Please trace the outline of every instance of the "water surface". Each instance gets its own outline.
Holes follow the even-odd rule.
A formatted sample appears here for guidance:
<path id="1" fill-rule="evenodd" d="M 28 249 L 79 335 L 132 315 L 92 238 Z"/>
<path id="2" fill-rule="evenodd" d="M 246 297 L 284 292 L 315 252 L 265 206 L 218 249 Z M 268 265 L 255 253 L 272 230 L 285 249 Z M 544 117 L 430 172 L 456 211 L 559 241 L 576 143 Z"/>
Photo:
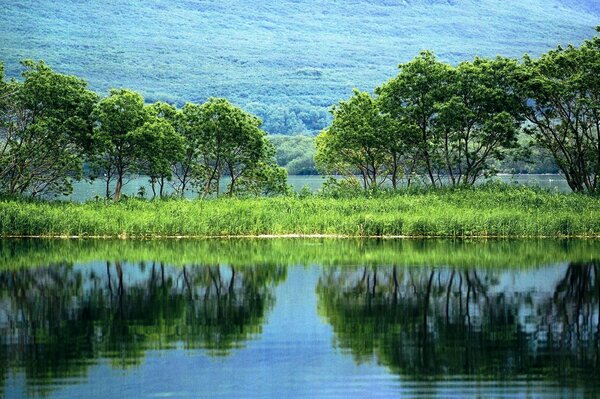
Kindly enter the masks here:
<path id="1" fill-rule="evenodd" d="M 600 391 L 600 283 L 600 242 L 590 241 L 315 240 L 207 240 L 194 241 L 0 240 L 0 393 L 6 398 L 248 397 L 596 397 Z"/>
<path id="2" fill-rule="evenodd" d="M 533 174 L 511 175 L 500 175 L 493 178 L 507 183 L 522 184 L 548 189 L 553 191 L 566 192 L 571 191 L 563 176 L 552 174 Z M 73 183 L 73 192 L 67 196 L 60 196 L 59 199 L 81 202 L 98 197 L 103 198 L 106 194 L 106 189 L 105 182 L 98 180 L 92 181 L 81 181 Z M 299 191 L 306 187 L 313 192 L 320 190 L 326 180 L 323 176 L 308 175 L 304 176 L 298 175 L 289 175 L 288 182 L 295 191 Z M 123 188 L 123 193 L 130 196 L 138 196 L 142 187 L 146 198 L 152 198 L 153 194 L 152 189 L 147 177 L 132 177 Z M 228 178 L 223 178 L 221 182 L 221 192 L 226 192 L 229 182 Z M 185 193 L 186 197 L 192 199 L 198 197 L 198 193 L 192 190 Z M 174 191 L 172 185 L 168 184 L 165 187 L 165 193 L 169 194 Z M 114 191 L 114 183 L 110 187 Z"/>

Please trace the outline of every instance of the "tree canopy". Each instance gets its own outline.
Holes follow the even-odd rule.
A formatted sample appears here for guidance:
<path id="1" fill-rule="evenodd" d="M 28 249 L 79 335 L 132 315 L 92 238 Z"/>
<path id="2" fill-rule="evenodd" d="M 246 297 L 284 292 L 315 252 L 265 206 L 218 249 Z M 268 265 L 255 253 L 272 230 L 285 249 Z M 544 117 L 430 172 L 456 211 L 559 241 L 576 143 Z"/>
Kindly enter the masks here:
<path id="1" fill-rule="evenodd" d="M 83 153 L 91 147 L 92 125 L 91 113 L 98 96 L 87 88 L 86 82 L 78 78 L 55 72 L 43 62 L 23 61 L 23 81 L 12 80 L 6 81 L 0 72 L 0 192 L 10 195 L 29 195 L 34 197 L 43 194 L 56 194 L 69 193 L 72 189 L 71 180 L 81 178 Z"/>
<path id="2" fill-rule="evenodd" d="M 565 48 L 560 46 L 536 59 L 526 56 L 517 76 L 517 86 L 523 99 L 523 114 L 529 123 L 527 131 L 536 139 L 539 144 L 551 154 L 573 191 L 597 192 L 600 186 L 600 36 L 596 36 L 579 47 L 569 46 Z"/>

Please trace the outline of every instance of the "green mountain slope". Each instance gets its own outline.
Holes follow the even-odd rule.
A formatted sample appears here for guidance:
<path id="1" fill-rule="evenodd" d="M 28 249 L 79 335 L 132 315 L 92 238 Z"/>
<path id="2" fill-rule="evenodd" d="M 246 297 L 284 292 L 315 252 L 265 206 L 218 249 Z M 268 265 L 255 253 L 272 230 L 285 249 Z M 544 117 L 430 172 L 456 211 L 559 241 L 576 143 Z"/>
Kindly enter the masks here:
<path id="1" fill-rule="evenodd" d="M 88 80 L 93 88 L 103 93 L 110 87 L 128 87 L 142 92 L 148 101 L 163 100 L 180 104 L 186 101 L 202 101 L 211 96 L 225 96 L 263 117 L 266 131 L 274 133 L 293 133 L 319 130 L 329 121 L 327 108 L 341 98 L 349 95 L 353 86 L 368 90 L 395 74 L 397 64 L 409 60 L 421 49 L 433 49 L 443 60 L 455 62 L 478 55 L 489 56 L 500 54 L 517 57 L 526 51 L 536 55 L 560 43 L 578 42 L 593 35 L 593 26 L 600 24 L 600 3 L 596 0 L 256 0 L 225 0 L 221 1 L 173 0 L 138 1 L 128 0 L 3 0 L 0 9 L 0 59 L 5 61 L 8 74 L 14 76 L 19 72 L 18 60 L 26 58 L 43 59 L 59 71 L 78 75 Z"/>

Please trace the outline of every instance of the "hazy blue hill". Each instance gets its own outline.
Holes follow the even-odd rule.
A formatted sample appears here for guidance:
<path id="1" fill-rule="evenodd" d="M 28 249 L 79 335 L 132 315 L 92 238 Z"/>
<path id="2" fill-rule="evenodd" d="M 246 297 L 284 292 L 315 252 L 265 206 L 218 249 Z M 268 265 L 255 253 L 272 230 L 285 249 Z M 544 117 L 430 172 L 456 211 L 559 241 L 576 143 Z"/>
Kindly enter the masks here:
<path id="1" fill-rule="evenodd" d="M 18 72 L 18 60 L 26 58 L 44 59 L 56 69 L 86 78 L 94 89 L 105 93 L 109 87 L 125 86 L 141 91 L 150 102 L 159 99 L 181 104 L 186 101 L 201 101 L 210 96 L 225 96 L 265 118 L 265 128 L 271 132 L 290 133 L 321 128 L 328 121 L 327 108 L 341 98 L 349 95 L 352 88 L 370 89 L 395 74 L 397 64 L 409 60 L 421 49 L 432 49 L 444 60 L 455 62 L 478 55 L 491 56 L 499 54 L 518 57 L 526 51 L 536 55 L 560 43 L 578 43 L 594 34 L 593 26 L 600 24 L 600 0 L 277 0 L 224 0 L 220 1 L 166 0 L 143 1 L 121 0 L 3 0 L 0 9 L 0 59 L 4 60 L 9 74 L 14 75 Z"/>

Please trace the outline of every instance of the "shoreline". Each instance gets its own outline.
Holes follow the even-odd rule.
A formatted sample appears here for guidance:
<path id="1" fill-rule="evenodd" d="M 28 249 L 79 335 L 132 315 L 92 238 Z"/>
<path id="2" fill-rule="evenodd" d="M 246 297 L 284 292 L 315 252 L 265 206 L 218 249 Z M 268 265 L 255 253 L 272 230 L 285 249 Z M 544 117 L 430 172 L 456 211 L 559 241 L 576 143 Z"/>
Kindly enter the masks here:
<path id="1" fill-rule="evenodd" d="M 253 234 L 239 235 L 129 235 L 125 234 L 117 235 L 63 235 L 59 234 L 37 235 L 1 235 L 0 239 L 42 239 L 65 240 L 133 240 L 137 241 L 152 240 L 207 240 L 230 239 L 252 239 L 265 240 L 288 239 L 337 239 L 350 240 L 354 239 L 379 240 L 425 240 L 429 239 L 474 240 L 509 240 L 513 239 L 524 240 L 534 240 L 538 239 L 549 240 L 557 239 L 600 240 L 600 234 L 550 235 L 434 235 L 358 235 L 336 234 L 295 234 Z"/>

